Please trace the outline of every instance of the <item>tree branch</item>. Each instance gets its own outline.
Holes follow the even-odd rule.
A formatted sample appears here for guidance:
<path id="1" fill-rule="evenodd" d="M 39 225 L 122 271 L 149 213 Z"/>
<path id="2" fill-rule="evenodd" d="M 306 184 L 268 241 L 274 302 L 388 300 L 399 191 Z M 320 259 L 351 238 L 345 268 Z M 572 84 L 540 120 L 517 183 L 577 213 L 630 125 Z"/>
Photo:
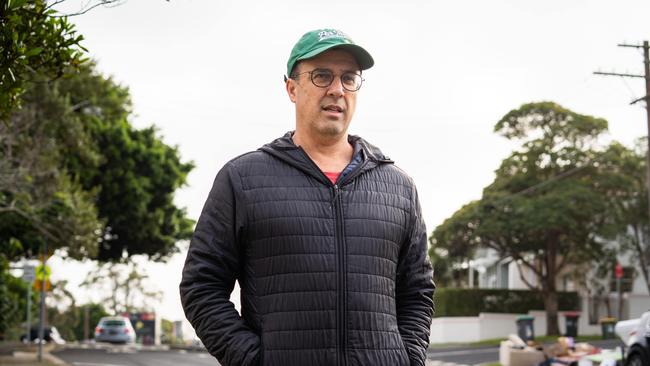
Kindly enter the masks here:
<path id="1" fill-rule="evenodd" d="M 92 6 L 83 8 L 79 11 L 75 13 L 66 14 L 60 15 L 54 15 L 53 17 L 59 18 L 76 16 L 81 15 L 82 15 L 99 6 L 103 5 L 107 7 L 113 7 L 121 5 L 124 1 L 120 0 L 101 0 L 96 4 Z M 87 3 L 90 4 L 90 2 Z"/>

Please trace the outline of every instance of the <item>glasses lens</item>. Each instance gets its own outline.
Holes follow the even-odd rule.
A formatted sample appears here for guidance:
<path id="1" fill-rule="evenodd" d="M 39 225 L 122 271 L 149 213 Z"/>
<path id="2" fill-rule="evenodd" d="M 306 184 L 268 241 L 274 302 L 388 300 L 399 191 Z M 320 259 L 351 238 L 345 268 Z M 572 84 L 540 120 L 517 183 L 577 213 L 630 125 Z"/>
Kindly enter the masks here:
<path id="1" fill-rule="evenodd" d="M 347 90 L 352 91 L 356 91 L 361 87 L 362 81 L 362 77 L 355 73 L 349 72 L 341 75 L 341 80 L 343 87 Z"/>
<path id="2" fill-rule="evenodd" d="M 333 73 L 331 71 L 327 70 L 316 69 L 311 73 L 311 77 L 313 84 L 319 87 L 325 87 L 330 86 L 332 82 L 334 77 Z"/>

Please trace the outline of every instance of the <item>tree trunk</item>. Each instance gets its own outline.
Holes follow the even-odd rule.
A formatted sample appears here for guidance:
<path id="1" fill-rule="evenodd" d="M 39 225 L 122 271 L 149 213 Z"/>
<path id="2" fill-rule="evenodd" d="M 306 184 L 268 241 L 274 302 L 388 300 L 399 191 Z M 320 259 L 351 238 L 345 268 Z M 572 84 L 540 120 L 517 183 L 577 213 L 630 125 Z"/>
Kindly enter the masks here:
<path id="1" fill-rule="evenodd" d="M 557 267 L 557 250 L 558 236 L 552 236 L 547 245 L 547 250 L 545 254 L 545 274 L 542 285 L 543 289 L 545 310 L 546 312 L 547 332 L 547 336 L 555 336 L 560 334 L 558 323 L 558 297 L 556 285 Z"/>
<path id="2" fill-rule="evenodd" d="M 558 323 L 558 293 L 554 290 L 550 292 L 544 293 L 544 302 L 546 313 L 547 332 L 546 335 L 549 336 L 556 336 L 560 334 Z"/>

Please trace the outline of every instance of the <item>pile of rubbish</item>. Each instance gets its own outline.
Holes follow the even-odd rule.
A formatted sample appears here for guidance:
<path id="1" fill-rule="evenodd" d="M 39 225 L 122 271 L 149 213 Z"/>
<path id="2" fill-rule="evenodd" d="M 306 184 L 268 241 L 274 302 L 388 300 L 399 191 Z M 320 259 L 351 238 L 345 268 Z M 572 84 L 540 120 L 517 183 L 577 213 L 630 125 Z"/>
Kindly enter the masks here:
<path id="1" fill-rule="evenodd" d="M 507 340 L 501 342 L 499 356 L 501 365 L 508 366 L 616 366 L 618 361 L 622 360 L 622 353 L 620 348 L 613 350 L 604 350 L 587 343 L 575 343 L 572 337 L 559 337 L 557 342 L 549 345 L 541 345 L 530 341 L 526 343 L 518 336 L 513 334 L 509 336 Z"/>

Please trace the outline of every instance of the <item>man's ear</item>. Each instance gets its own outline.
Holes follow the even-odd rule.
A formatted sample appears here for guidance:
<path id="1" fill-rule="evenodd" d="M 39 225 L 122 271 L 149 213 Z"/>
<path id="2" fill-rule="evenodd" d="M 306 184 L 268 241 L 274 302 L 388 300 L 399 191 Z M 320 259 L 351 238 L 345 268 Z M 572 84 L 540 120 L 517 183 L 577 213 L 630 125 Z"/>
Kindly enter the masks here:
<path id="1" fill-rule="evenodd" d="M 291 101 L 294 103 L 296 102 L 296 90 L 297 84 L 295 80 L 289 78 L 289 79 L 286 80 L 285 85 L 287 93 Z"/>

